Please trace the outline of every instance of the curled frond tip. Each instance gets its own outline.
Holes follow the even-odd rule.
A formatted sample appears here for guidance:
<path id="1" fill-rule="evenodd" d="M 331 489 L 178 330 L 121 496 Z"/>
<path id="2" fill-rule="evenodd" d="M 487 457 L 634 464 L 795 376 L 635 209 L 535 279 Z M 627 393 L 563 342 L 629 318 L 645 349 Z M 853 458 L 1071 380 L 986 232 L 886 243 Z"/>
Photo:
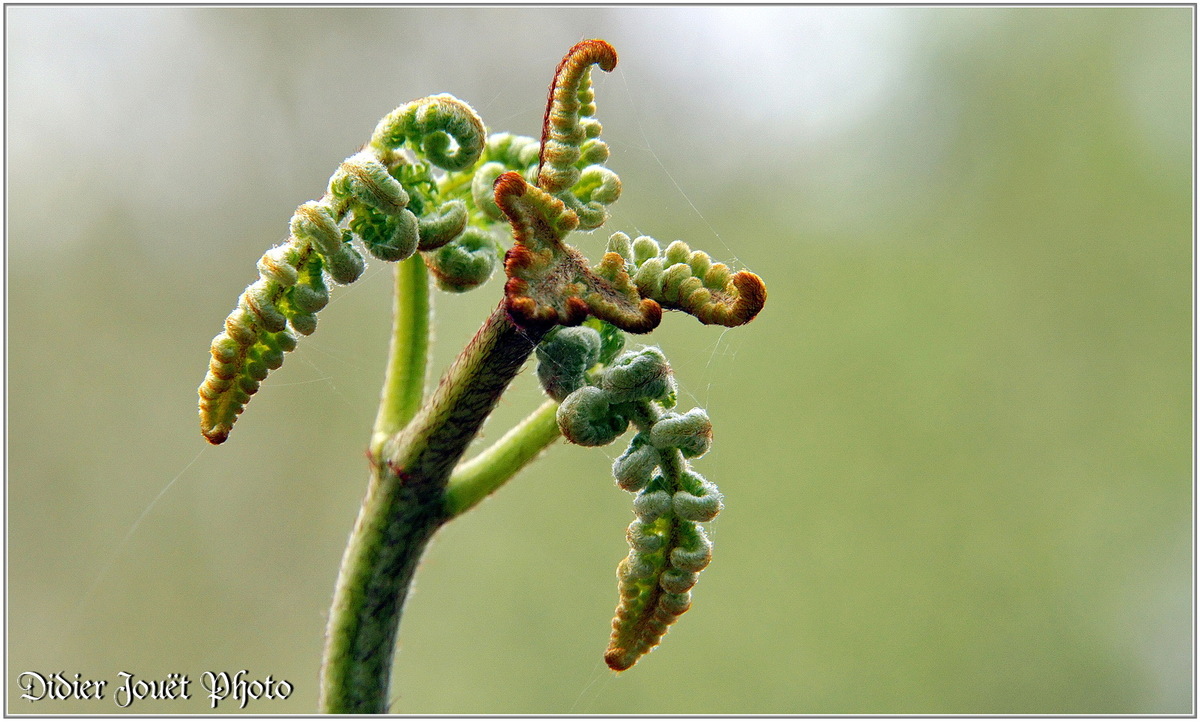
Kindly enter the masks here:
<path id="1" fill-rule="evenodd" d="M 592 116 L 595 111 L 590 80 L 590 66 L 597 65 L 606 72 L 613 71 L 617 62 L 617 52 L 608 42 L 597 39 L 580 41 L 568 51 L 557 67 L 549 92 L 543 122 L 538 168 L 538 185 L 549 193 L 556 194 L 568 190 L 579 180 L 579 169 L 575 167 L 581 156 L 581 146 L 590 134 L 581 122 L 581 118 Z"/>

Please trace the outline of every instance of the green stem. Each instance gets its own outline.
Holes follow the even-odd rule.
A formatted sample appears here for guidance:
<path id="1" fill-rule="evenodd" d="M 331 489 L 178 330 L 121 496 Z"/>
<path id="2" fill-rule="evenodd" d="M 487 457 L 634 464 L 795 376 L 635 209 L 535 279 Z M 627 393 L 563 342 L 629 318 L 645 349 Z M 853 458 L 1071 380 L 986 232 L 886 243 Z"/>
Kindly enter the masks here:
<path id="1" fill-rule="evenodd" d="M 430 538 L 443 521 L 441 491 L 433 486 L 406 487 L 379 466 L 373 468 L 368 490 L 344 554 L 327 626 L 319 704 L 321 712 L 337 714 L 387 713 L 392 660 L 401 612 L 418 561 Z"/>
<path id="2" fill-rule="evenodd" d="M 394 317 L 388 364 L 378 412 L 369 447 L 372 454 L 378 456 L 384 442 L 400 430 L 416 415 L 423 399 L 428 353 L 430 312 L 431 308 L 428 272 L 420 254 L 415 254 L 395 267 Z"/>
<path id="3" fill-rule="evenodd" d="M 447 513 L 450 518 L 456 517 L 473 507 L 505 483 L 561 435 L 556 417 L 559 403 L 549 399 L 519 424 L 510 430 L 494 444 L 454 470 L 445 492 Z"/>
<path id="4" fill-rule="evenodd" d="M 345 553 L 328 622 L 321 685 L 320 709 L 326 713 L 386 713 L 391 667 L 402 609 L 419 557 L 436 529 L 448 519 L 445 491 L 452 469 L 544 333 L 515 326 L 502 303 L 454 362 L 430 398 L 405 427 L 379 444 L 379 452 L 372 454 L 373 469 L 369 487 Z"/>
<path id="5" fill-rule="evenodd" d="M 511 319 L 505 307 L 501 302 L 450 367 L 429 400 L 406 427 L 383 444 L 379 461 L 388 466 L 407 483 L 436 484 L 444 488 L 452 470 L 505 390 L 546 332 L 517 326 Z"/>

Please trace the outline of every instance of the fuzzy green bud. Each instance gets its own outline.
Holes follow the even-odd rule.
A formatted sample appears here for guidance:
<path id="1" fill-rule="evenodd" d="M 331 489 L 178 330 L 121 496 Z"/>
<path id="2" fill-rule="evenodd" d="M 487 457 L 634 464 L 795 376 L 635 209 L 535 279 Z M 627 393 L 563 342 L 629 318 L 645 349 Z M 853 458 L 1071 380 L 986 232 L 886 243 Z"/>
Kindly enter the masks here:
<path id="1" fill-rule="evenodd" d="M 334 282 L 345 285 L 352 283 L 358 279 L 365 269 L 365 261 L 362 256 L 348 241 L 349 230 L 347 233 L 347 242 L 343 243 L 334 254 L 325 256 L 325 264 L 331 278 Z"/>
<path id="2" fill-rule="evenodd" d="M 265 340 L 265 342 L 288 353 L 294 351 L 297 345 L 297 340 L 296 336 L 286 331 L 274 334 L 270 334 Z"/>
<path id="3" fill-rule="evenodd" d="M 638 552 L 632 551 L 618 568 L 617 573 L 620 580 L 627 582 L 634 582 L 640 580 L 652 579 L 656 575 L 657 569 L 654 563 Z"/>
<path id="4" fill-rule="evenodd" d="M 691 596 L 690 592 L 686 591 L 682 593 L 664 593 L 659 600 L 659 608 L 667 614 L 676 617 L 680 616 L 690 608 L 691 600 Z"/>
<path id="5" fill-rule="evenodd" d="M 676 305 L 680 302 L 680 289 L 684 281 L 691 279 L 691 267 L 685 263 L 679 262 L 666 268 L 662 275 L 661 280 L 662 287 L 661 296 L 664 302 Z"/>
<path id="6" fill-rule="evenodd" d="M 442 246 L 456 238 L 465 230 L 468 220 L 467 205 L 460 200 L 455 199 L 442 204 L 435 213 L 426 214 L 418 220 L 419 241 L 418 246 L 419 250 L 426 251 L 433 250 Z"/>
<path id="7" fill-rule="evenodd" d="M 328 289 L 322 281 L 316 281 L 308 284 L 298 285 L 290 289 L 290 299 L 292 303 L 300 312 L 315 313 L 323 309 L 329 302 Z"/>
<path id="8" fill-rule="evenodd" d="M 616 253 L 626 260 L 627 264 L 631 263 L 634 257 L 632 242 L 627 234 L 618 231 L 612 234 L 609 238 L 606 251 Z"/>
<path id="9" fill-rule="evenodd" d="M 636 265 L 640 266 L 650 260 L 659 256 L 661 249 L 656 240 L 648 236 L 643 235 L 636 238 L 632 244 L 634 255 L 633 259 Z"/>
<path id="10" fill-rule="evenodd" d="M 619 197 L 621 188 L 619 178 L 610 170 L 602 166 L 591 166 L 597 170 L 585 177 L 575 186 L 576 192 L 564 194 L 563 199 L 567 206 L 577 215 L 580 230 L 590 230 L 598 228 L 605 224 L 609 217 L 608 206 Z"/>
<path id="11" fill-rule="evenodd" d="M 645 523 L 653 522 L 671 511 L 671 498 L 667 492 L 660 490 L 652 492 L 641 492 L 635 497 L 633 507 L 638 519 Z"/>
<path id="12" fill-rule="evenodd" d="M 275 370 L 281 367 L 284 359 L 284 353 L 282 349 L 278 348 L 264 348 L 261 355 L 261 359 L 264 366 L 270 370 Z"/>
<path id="13" fill-rule="evenodd" d="M 400 184 L 374 156 L 365 150 L 346 159 L 330 181 L 329 192 L 335 198 L 343 200 L 352 198 L 387 215 L 395 214 L 406 207 L 409 201 L 409 195 Z"/>
<path id="14" fill-rule="evenodd" d="M 663 277 L 663 259 L 655 257 L 647 260 L 639 265 L 637 272 L 633 275 L 633 280 L 640 294 L 649 298 L 662 297 Z M 635 243 L 635 256 L 638 251 Z"/>
<path id="15" fill-rule="evenodd" d="M 627 430 L 629 419 L 614 408 L 609 394 L 594 386 L 583 386 L 566 397 L 557 411 L 557 418 L 560 430 L 570 442 L 583 446 L 600 446 L 609 444 Z"/>
<path id="16" fill-rule="evenodd" d="M 291 220 L 291 232 L 296 239 L 312 245 L 322 254 L 328 256 L 336 253 L 343 241 L 342 233 L 327 205 L 312 200 L 298 207 Z"/>
<path id="17" fill-rule="evenodd" d="M 297 333 L 307 336 L 315 332 L 317 325 L 317 319 L 316 315 L 311 313 L 297 312 L 288 318 L 288 322 L 293 330 Z"/>
<path id="18" fill-rule="evenodd" d="M 666 543 L 666 538 L 654 524 L 648 524 L 636 518 L 627 529 L 627 540 L 631 548 L 641 554 L 650 554 L 660 551 Z"/>
<path id="19" fill-rule="evenodd" d="M 583 204 L 598 203 L 604 205 L 610 205 L 619 199 L 622 187 L 621 182 L 617 174 L 607 167 L 600 165 L 591 165 L 583 170 L 580 177 L 573 190 L 575 194 Z"/>
<path id="20" fill-rule="evenodd" d="M 639 433 L 634 437 L 629 447 L 613 464 L 613 472 L 617 485 L 625 491 L 636 492 L 645 487 L 650 481 L 661 460 L 658 450 L 649 444 L 645 433 Z"/>
<path id="21" fill-rule="evenodd" d="M 272 297 L 278 290 L 278 285 L 261 278 L 249 287 L 239 300 L 239 307 L 253 318 L 256 326 L 270 332 L 278 332 L 285 328 L 286 320 L 283 314 L 278 310 Z"/>
<path id="22" fill-rule="evenodd" d="M 495 270 L 497 263 L 496 243 L 490 233 L 470 225 L 458 238 L 436 250 L 424 255 L 439 288 L 450 292 L 463 292 L 477 287 L 487 281 Z"/>
<path id="23" fill-rule="evenodd" d="M 672 507 L 676 515 L 683 519 L 695 522 L 708 522 L 717 516 L 723 508 L 722 497 L 714 488 L 713 492 L 698 496 L 685 491 L 677 491 L 672 498 Z"/>
<path id="24" fill-rule="evenodd" d="M 243 351 L 243 347 L 225 333 L 221 333 L 214 337 L 210 347 L 211 356 L 221 363 L 231 363 L 241 355 Z"/>
<path id="25" fill-rule="evenodd" d="M 681 594 L 690 590 L 696 584 L 698 577 L 698 573 L 675 568 L 665 570 L 660 579 L 660 587 L 665 591 L 677 594 Z"/>
<path id="26" fill-rule="evenodd" d="M 581 154 L 580 161 L 588 165 L 601 164 L 607 161 L 610 155 L 610 151 L 608 145 L 603 141 L 593 136 L 584 142 L 581 146 Z"/>
<path id="27" fill-rule="evenodd" d="M 268 368 L 261 359 L 256 359 L 248 362 L 245 371 L 246 375 L 258 382 L 260 382 L 266 378 L 269 372 Z"/>
<path id="28" fill-rule="evenodd" d="M 674 394 L 674 383 L 669 365 L 665 357 L 657 347 L 650 346 L 637 351 L 626 352 L 615 359 L 600 375 L 599 386 L 612 394 L 616 400 L 624 401 L 641 400 L 656 401 L 668 398 Z"/>
<path id="29" fill-rule="evenodd" d="M 676 240 L 668 245 L 663 254 L 665 261 L 665 265 L 669 267 L 675 264 L 687 262 L 691 254 L 691 249 L 686 243 L 680 240 Z"/>
<path id="30" fill-rule="evenodd" d="M 504 164 L 497 162 L 489 162 L 480 167 L 472 178 L 471 186 L 472 198 L 476 206 L 489 218 L 493 220 L 502 220 L 504 216 L 494 199 L 493 187 L 496 180 L 499 176 L 508 170 Z"/>
<path id="31" fill-rule="evenodd" d="M 704 533 L 703 529 L 696 524 L 681 525 L 680 536 L 684 538 L 684 542 L 670 551 L 670 564 L 677 569 L 692 572 L 699 572 L 708 566 L 712 558 L 712 546 Z"/>
<path id="32" fill-rule="evenodd" d="M 242 347 L 248 346 L 256 341 L 258 337 L 257 328 L 250 313 L 243 309 L 239 298 L 239 305 L 226 319 L 224 326 L 227 335 Z"/>
<path id="33" fill-rule="evenodd" d="M 702 409 L 694 408 L 684 414 L 667 413 L 655 423 L 650 432 L 650 442 L 659 449 L 678 448 L 686 458 L 700 457 L 708 451 L 712 442 L 712 426 L 707 413 Z"/>
<path id="34" fill-rule="evenodd" d="M 599 332 L 585 326 L 575 327 L 559 327 L 546 337 L 536 349 L 536 356 L 538 361 L 537 374 L 543 388 L 549 396 L 560 402 L 573 392 L 585 385 L 587 371 L 600 359 L 601 339 Z"/>
<path id="35" fill-rule="evenodd" d="M 293 243 L 274 247 L 266 252 L 258 262 L 258 269 L 261 276 L 281 286 L 287 287 L 295 284 L 298 277 L 298 272 L 295 266 L 293 257 L 295 249 Z"/>

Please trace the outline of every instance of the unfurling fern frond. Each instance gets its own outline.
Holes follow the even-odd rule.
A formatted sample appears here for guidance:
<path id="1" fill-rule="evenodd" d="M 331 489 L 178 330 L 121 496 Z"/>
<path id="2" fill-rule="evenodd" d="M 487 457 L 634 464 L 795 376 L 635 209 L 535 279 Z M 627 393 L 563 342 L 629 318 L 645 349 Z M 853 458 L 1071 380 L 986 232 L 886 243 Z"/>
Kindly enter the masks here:
<path id="1" fill-rule="evenodd" d="M 451 199 L 439 203 L 427 163 L 452 171 L 474 164 L 486 143 L 483 123 L 468 105 L 448 95 L 437 95 L 409 103 L 383 118 L 366 148 L 346 159 L 333 174 L 323 198 L 300 205 L 292 218 L 290 238 L 264 255 L 258 265 L 260 277 L 246 289 L 225 324 L 225 330 L 212 341 L 210 369 L 199 389 L 201 433 L 214 445 L 225 441 L 237 418 L 268 373 L 282 364 L 282 354 L 294 350 L 297 336 L 315 333 L 318 313 L 330 301 L 326 279 L 338 284 L 351 284 L 362 275 L 366 261 L 351 241 L 357 241 L 372 257 L 391 262 L 404 260 L 419 250 L 434 251 L 463 237 L 469 215 L 462 201 Z"/>
<path id="2" fill-rule="evenodd" d="M 589 375 L 586 370 L 600 358 L 601 335 L 590 327 L 557 330 L 538 349 L 538 375 L 549 394 L 557 398 L 569 389 L 557 412 L 560 430 L 570 442 L 586 446 L 607 445 L 624 433 L 631 424 L 638 428 L 627 449 L 612 465 L 617 486 L 636 495 L 633 508 L 637 517 L 627 530 L 630 553 L 617 568 L 619 600 L 605 661 L 614 671 L 627 670 L 659 643 L 669 626 L 691 606 L 691 589 L 712 557 L 712 548 L 701 524 L 712 520 L 724 505 L 718 488 L 690 468 L 689 459 L 701 457 L 711 447 L 712 429 L 707 413 L 697 408 L 681 414 L 665 410 L 675 405 L 676 388 L 668 362 L 659 349 L 652 347 L 625 353 Z"/>
<path id="3" fill-rule="evenodd" d="M 618 232 L 609 237 L 609 251 L 621 255 L 641 297 L 655 300 L 664 308 L 684 311 L 704 323 L 727 326 L 738 326 L 749 322 L 762 310 L 766 299 L 765 285 L 757 275 L 743 270 L 735 273 L 723 263 L 714 263 L 708 254 L 700 250 L 693 251 L 684 241 L 674 240 L 665 250 L 650 236 L 640 236 L 631 242 L 626 234 Z"/>

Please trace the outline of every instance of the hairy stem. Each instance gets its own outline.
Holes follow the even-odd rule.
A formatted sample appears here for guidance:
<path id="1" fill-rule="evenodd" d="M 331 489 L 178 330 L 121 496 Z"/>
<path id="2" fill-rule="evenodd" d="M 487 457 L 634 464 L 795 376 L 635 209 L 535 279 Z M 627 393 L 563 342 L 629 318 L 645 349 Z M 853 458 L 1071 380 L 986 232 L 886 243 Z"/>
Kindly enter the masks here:
<path id="1" fill-rule="evenodd" d="M 428 272 L 421 256 L 415 255 L 395 266 L 395 281 L 394 320 L 387 369 L 378 412 L 369 449 L 377 457 L 384 442 L 398 431 L 416 415 L 423 399 L 428 353 L 430 312 L 431 308 Z"/>
<path id="2" fill-rule="evenodd" d="M 445 492 L 450 473 L 502 394 L 545 333 L 514 325 L 502 303 L 454 362 L 430 398 L 405 428 L 380 443 L 378 454 L 373 454 L 372 478 L 343 559 L 327 629 L 320 707 L 326 713 L 386 713 L 390 673 L 402 608 L 420 555 L 436 529 L 449 519 Z"/>
<path id="3" fill-rule="evenodd" d="M 390 675 L 401 611 L 418 561 L 429 539 L 444 520 L 440 489 L 424 486 L 406 487 L 385 468 L 375 467 L 368 490 L 344 554 L 326 632 L 319 705 L 323 713 L 367 714 L 387 712 Z"/>
<path id="4" fill-rule="evenodd" d="M 549 399 L 519 424 L 510 430 L 494 444 L 455 469 L 449 481 L 445 494 L 447 513 L 450 518 L 456 517 L 473 507 L 505 483 L 561 435 L 556 417 L 559 403 Z"/>
<path id="5" fill-rule="evenodd" d="M 450 473 L 500 397 L 544 335 L 544 330 L 516 326 L 502 302 L 493 312 L 448 370 L 431 397 L 405 429 L 383 443 L 379 462 L 388 466 L 408 484 L 435 484 L 444 488 Z"/>

